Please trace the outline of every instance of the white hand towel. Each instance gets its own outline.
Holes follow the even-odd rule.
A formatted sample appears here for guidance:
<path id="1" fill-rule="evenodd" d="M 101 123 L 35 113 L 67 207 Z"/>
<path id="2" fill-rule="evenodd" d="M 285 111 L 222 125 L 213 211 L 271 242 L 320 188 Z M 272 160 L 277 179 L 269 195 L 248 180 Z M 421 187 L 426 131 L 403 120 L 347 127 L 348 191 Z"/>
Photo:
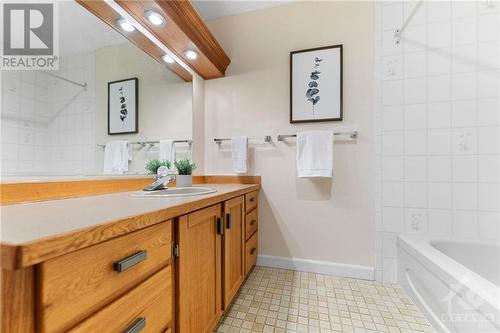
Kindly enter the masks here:
<path id="1" fill-rule="evenodd" d="M 248 151 L 248 137 L 244 136 L 237 136 L 231 138 L 232 150 L 232 158 L 233 170 L 237 173 L 247 173 Z"/>
<path id="2" fill-rule="evenodd" d="M 128 141 L 111 141 L 106 144 L 105 148 L 104 157 L 104 174 L 122 174 L 128 171 L 128 166 L 129 162 L 132 158 L 132 155 L 130 149 L 131 148 Z"/>
<path id="3" fill-rule="evenodd" d="M 168 160 L 173 164 L 175 160 L 176 154 L 175 149 L 175 145 L 173 140 L 161 140 L 159 143 L 159 160 L 161 161 Z"/>
<path id="4" fill-rule="evenodd" d="M 333 131 L 312 131 L 302 132 L 297 134 L 297 170 L 299 178 L 312 177 L 327 177 L 331 178 L 333 174 L 333 142 L 334 138 Z"/>

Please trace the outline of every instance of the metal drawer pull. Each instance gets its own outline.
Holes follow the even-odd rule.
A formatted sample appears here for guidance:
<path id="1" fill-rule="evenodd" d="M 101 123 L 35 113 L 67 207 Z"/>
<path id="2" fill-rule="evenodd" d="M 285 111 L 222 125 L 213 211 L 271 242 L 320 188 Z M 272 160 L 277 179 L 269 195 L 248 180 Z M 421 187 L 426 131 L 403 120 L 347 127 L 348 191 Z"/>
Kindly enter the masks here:
<path id="1" fill-rule="evenodd" d="M 227 229 L 231 229 L 232 224 L 231 220 L 231 216 L 228 212 L 228 214 L 226 214 L 226 227 Z"/>
<path id="2" fill-rule="evenodd" d="M 141 331 L 146 325 L 146 318 L 141 317 L 137 319 L 122 333 L 137 333 Z"/>
<path id="3" fill-rule="evenodd" d="M 223 222 L 222 218 L 218 217 L 216 221 L 216 228 L 217 234 L 222 236 L 224 232 Z"/>
<path id="4" fill-rule="evenodd" d="M 252 225 L 252 226 L 256 224 L 256 220 L 254 219 L 255 220 L 251 220 L 250 225 Z"/>
<path id="5" fill-rule="evenodd" d="M 143 261 L 147 259 L 147 251 L 143 250 L 121 260 L 113 264 L 113 270 L 119 273 L 124 271 Z"/>
<path id="6" fill-rule="evenodd" d="M 250 254 L 253 255 L 254 255 L 254 254 L 256 250 L 256 248 L 255 247 L 251 249 Z"/>
<path id="7" fill-rule="evenodd" d="M 250 199 L 250 202 L 254 202 L 255 200 L 254 196 L 253 198 L 252 196 Z"/>

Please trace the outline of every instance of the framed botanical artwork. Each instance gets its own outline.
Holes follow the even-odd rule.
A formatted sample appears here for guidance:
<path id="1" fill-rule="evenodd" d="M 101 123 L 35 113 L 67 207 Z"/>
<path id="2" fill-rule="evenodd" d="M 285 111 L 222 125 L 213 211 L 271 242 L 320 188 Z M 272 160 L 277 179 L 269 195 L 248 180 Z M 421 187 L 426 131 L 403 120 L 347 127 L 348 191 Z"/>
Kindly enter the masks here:
<path id="1" fill-rule="evenodd" d="M 138 78 L 131 78 L 123 80 L 108 82 L 108 135 L 138 133 Z"/>
<path id="2" fill-rule="evenodd" d="M 290 53 L 290 122 L 295 123 L 329 121 L 343 121 L 343 115 L 342 105 L 343 91 L 342 82 L 343 50 L 342 45 L 329 46 L 317 48 L 294 51 Z"/>

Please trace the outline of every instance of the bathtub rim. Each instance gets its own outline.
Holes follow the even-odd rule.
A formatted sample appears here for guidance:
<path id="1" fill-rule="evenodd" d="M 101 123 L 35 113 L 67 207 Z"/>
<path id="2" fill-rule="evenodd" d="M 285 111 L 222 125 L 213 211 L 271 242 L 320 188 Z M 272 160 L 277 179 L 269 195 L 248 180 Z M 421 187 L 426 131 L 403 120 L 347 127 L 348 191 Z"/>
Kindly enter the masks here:
<path id="1" fill-rule="evenodd" d="M 442 238 L 431 238 L 427 236 L 419 235 L 399 235 L 397 242 L 398 246 L 409 254 L 415 260 L 431 271 L 431 273 L 449 285 L 461 280 L 467 273 L 480 283 L 481 288 L 466 286 L 485 301 L 481 306 L 490 308 L 489 311 L 493 310 L 499 314 L 500 312 L 500 288 L 491 282 L 435 248 L 431 245 L 431 241 L 435 241 L 458 242 L 459 241 Z M 472 242 L 464 241 L 464 243 L 476 243 Z M 462 289 L 457 292 L 461 293 Z"/>

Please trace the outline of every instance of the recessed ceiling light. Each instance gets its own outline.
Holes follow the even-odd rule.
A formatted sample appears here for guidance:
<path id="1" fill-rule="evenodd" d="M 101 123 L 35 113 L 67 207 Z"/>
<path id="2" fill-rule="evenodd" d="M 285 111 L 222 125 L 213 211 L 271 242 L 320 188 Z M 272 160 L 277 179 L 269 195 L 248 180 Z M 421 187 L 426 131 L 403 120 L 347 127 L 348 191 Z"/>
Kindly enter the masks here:
<path id="1" fill-rule="evenodd" d="M 188 59 L 193 60 L 197 59 L 198 57 L 198 53 L 195 51 L 191 50 L 187 50 L 185 53 L 185 55 Z"/>
<path id="2" fill-rule="evenodd" d="M 129 32 L 131 32 L 135 30 L 135 27 L 129 22 L 123 18 L 121 18 L 117 20 L 118 25 L 120 26 L 122 30 Z"/>
<path id="3" fill-rule="evenodd" d="M 144 12 L 144 17 L 152 24 L 156 26 L 160 26 L 164 25 L 166 21 L 164 17 L 160 14 L 155 11 L 151 10 L 148 10 Z"/>
<path id="4" fill-rule="evenodd" d="M 166 54 L 162 57 L 162 58 L 164 62 L 171 64 L 173 64 L 175 61 L 172 57 Z"/>

